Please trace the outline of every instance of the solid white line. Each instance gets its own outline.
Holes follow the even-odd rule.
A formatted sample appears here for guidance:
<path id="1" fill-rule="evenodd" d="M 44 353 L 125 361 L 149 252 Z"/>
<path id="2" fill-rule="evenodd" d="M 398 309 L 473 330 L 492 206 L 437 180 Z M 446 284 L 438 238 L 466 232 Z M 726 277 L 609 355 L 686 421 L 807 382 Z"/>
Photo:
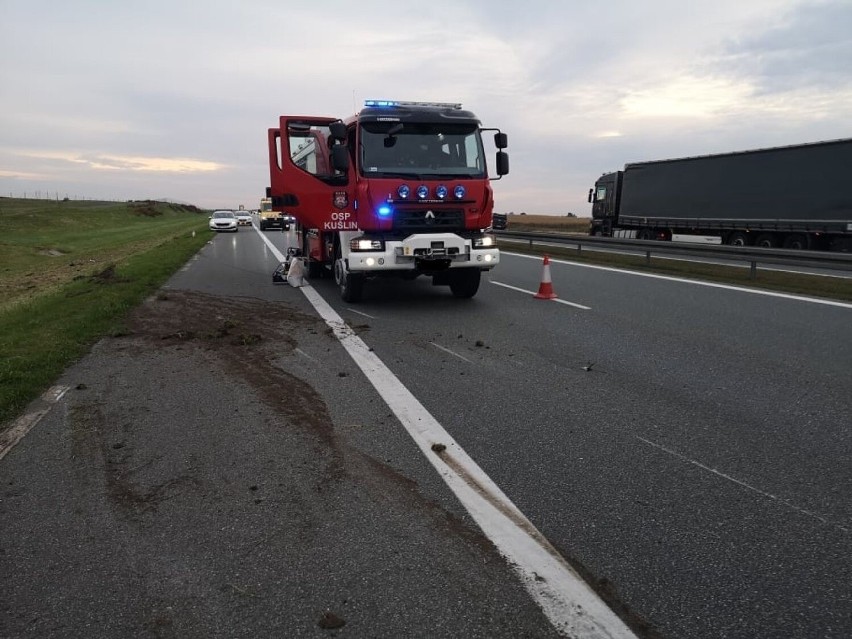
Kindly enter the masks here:
<path id="1" fill-rule="evenodd" d="M 499 286 L 520 292 L 535 295 L 536 291 L 531 291 L 510 285 L 504 283 L 491 280 L 491 283 Z M 584 310 L 591 310 L 590 307 L 571 302 L 557 298 L 546 300 L 543 301 L 550 301 L 560 303 Z"/>
<path id="2" fill-rule="evenodd" d="M 693 465 L 756 493 L 764 497 L 782 504 L 799 513 L 815 519 L 825 524 L 833 526 L 845 532 L 849 532 L 848 528 L 830 521 L 825 517 L 816 513 L 797 506 L 782 498 L 759 489 L 731 476 L 685 456 L 662 445 L 636 435 L 634 437 L 646 444 Z"/>
<path id="3" fill-rule="evenodd" d="M 310 285 L 305 285 L 301 290 L 421 450 L 484 533 L 495 545 L 556 629 L 563 635 L 583 639 L 637 639 L 624 622 L 608 607 L 498 487 L 364 342 Z M 273 253 L 281 254 L 267 239 L 263 238 Z"/>
<path id="4" fill-rule="evenodd" d="M 607 271 L 627 274 L 650 278 L 735 291 L 780 298 L 852 309 L 852 304 L 831 300 L 801 296 L 745 287 L 675 277 L 602 266 L 551 258 L 550 262 L 580 267 Z M 540 259 L 540 257 L 500 251 L 508 255 L 530 259 Z"/>
<path id="5" fill-rule="evenodd" d="M 20 442 L 27 433 L 49 412 L 53 405 L 60 400 L 69 389 L 69 386 L 54 386 L 45 392 L 41 397 L 42 400 L 48 403 L 48 406 L 24 415 L 18 418 L 12 427 L 0 435 L 0 460 L 2 460 L 11 449 Z"/>
<path id="6" fill-rule="evenodd" d="M 472 361 L 457 353 L 453 351 L 434 342 L 428 342 L 432 345 L 439 349 L 464 361 L 472 364 Z"/>

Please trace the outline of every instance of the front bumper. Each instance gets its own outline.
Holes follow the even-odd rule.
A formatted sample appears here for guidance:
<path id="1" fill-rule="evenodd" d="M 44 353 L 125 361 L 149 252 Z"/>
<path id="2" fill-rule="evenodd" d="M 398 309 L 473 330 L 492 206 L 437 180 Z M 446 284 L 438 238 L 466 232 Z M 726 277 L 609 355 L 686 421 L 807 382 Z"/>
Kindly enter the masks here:
<path id="1" fill-rule="evenodd" d="M 402 240 L 386 240 L 384 251 L 351 251 L 348 257 L 348 270 L 352 272 L 364 272 L 419 271 L 425 273 L 433 273 L 448 269 L 477 267 L 483 270 L 489 270 L 499 263 L 499 251 L 496 246 L 474 248 L 474 241 L 452 233 L 414 234 Z"/>

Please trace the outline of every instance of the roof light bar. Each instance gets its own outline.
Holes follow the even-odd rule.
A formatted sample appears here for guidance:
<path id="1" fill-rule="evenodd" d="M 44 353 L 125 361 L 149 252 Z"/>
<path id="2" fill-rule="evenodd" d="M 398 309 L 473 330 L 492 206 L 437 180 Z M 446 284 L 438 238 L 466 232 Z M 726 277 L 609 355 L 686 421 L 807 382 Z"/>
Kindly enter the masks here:
<path id="1" fill-rule="evenodd" d="M 378 100 L 365 100 L 364 105 L 368 107 L 385 107 L 408 106 L 420 106 L 444 108 L 457 109 L 462 109 L 462 103 L 425 102 L 415 101 Z"/>

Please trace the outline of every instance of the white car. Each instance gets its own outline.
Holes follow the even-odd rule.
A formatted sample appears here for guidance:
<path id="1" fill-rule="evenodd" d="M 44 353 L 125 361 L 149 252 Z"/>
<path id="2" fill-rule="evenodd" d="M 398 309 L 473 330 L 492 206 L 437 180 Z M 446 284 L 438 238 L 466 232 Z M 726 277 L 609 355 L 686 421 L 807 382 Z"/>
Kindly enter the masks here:
<path id="1" fill-rule="evenodd" d="M 238 225 L 252 225 L 252 220 L 251 213 L 246 210 L 238 210 L 236 214 Z"/>
<path id="2" fill-rule="evenodd" d="M 238 232 L 238 221 L 233 211 L 229 210 L 215 210 L 209 220 L 209 226 L 210 230 L 219 231 L 227 231 Z"/>

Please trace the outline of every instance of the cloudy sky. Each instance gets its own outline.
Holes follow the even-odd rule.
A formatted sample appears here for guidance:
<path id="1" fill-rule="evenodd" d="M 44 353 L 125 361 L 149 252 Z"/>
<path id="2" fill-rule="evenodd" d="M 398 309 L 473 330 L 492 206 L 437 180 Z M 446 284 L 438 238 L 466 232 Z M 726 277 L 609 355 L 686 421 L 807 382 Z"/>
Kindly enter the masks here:
<path id="1" fill-rule="evenodd" d="M 348 117 L 368 98 L 462 102 L 487 125 L 508 133 L 511 173 L 495 184 L 496 211 L 589 216 L 586 193 L 598 175 L 632 162 L 852 137 L 852 0 L 660 0 L 560 1 L 526 0 L 502 9 L 494 0 L 362 1 L 221 0 L 0 0 L 0 195 L 108 199 L 170 198 L 204 207 L 256 207 L 269 181 L 265 133 L 282 113 Z"/>

